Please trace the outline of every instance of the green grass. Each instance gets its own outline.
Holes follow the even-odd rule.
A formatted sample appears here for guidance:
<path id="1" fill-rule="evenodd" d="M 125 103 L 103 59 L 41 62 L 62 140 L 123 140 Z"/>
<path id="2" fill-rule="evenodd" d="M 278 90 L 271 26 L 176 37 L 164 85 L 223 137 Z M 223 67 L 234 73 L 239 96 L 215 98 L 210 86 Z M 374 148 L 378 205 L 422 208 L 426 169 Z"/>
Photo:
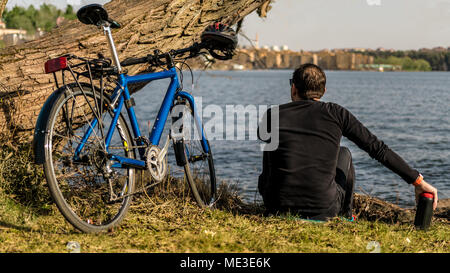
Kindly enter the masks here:
<path id="1" fill-rule="evenodd" d="M 263 217 L 261 207 L 247 205 L 241 202 L 229 187 L 221 188 L 221 201 L 215 210 L 198 208 L 188 196 L 186 186 L 168 185 L 161 184 L 147 195 L 142 194 L 135 198 L 129 212 L 120 226 L 111 231 L 98 234 L 84 234 L 77 231 L 67 222 L 52 203 L 42 173 L 42 169 L 30 163 L 30 149 L 22 146 L 14 156 L 9 156 L 11 151 L 6 148 L 0 150 L 0 190 L 0 252 L 26 252 L 30 253 L 69 252 L 66 246 L 69 241 L 76 241 L 81 245 L 81 252 L 97 253 L 132 252 L 277 252 L 297 253 L 302 252 L 337 252 L 366 253 L 373 250 L 366 247 L 373 241 L 380 243 L 380 252 L 449 252 L 450 227 L 448 219 L 435 219 L 430 230 L 426 232 L 415 230 L 410 221 L 394 221 L 395 224 L 364 219 L 373 219 L 374 214 L 383 214 L 383 212 L 372 211 L 360 213 L 361 218 L 355 222 L 350 222 L 336 218 L 330 222 L 320 223 L 297 220 L 292 217 Z M 358 197 L 358 204 L 366 201 Z"/>
<path id="2" fill-rule="evenodd" d="M 379 242 L 381 252 L 449 252 L 450 227 L 447 223 L 434 222 L 429 232 L 418 231 L 408 224 L 390 224 L 361 220 L 350 222 L 338 219 L 325 223 L 317 223 L 278 217 L 264 217 L 260 215 L 238 214 L 223 210 L 201 210 L 189 200 L 166 199 L 154 204 L 143 198 L 136 202 L 121 225 L 113 231 L 97 234 L 84 234 L 77 231 L 65 221 L 61 214 L 53 206 L 48 215 L 38 215 L 30 209 L 17 204 L 3 195 L 0 199 L 0 252 L 69 252 L 66 246 L 69 241 L 76 241 L 81 245 L 81 252 L 105 252 L 109 253 L 120 252 L 278 252 L 298 253 L 303 252 L 340 252 L 365 253 L 373 250 L 366 247 L 372 241 Z"/>

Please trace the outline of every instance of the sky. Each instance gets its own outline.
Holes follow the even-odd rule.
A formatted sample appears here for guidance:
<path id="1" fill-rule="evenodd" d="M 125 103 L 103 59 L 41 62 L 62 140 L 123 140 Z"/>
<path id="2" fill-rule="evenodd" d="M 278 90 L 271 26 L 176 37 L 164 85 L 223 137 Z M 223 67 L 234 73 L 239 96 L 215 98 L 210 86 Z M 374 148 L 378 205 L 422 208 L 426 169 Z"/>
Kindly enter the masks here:
<path id="1" fill-rule="evenodd" d="M 258 36 L 260 46 L 286 45 L 293 50 L 315 50 L 339 48 L 370 48 L 375 49 L 379 47 L 401 50 L 409 49 L 430 48 L 441 46 L 450 47 L 450 0 L 290 0 L 276 0 L 265 19 L 259 18 L 256 13 L 249 15 L 244 21 L 243 31 L 249 38 L 254 39 Z M 105 4 L 109 0 L 48 0 L 44 1 L 30 0 L 9 0 L 7 7 L 10 8 L 17 4 L 27 6 L 31 4 L 38 6 L 43 3 L 50 3 L 62 8 L 67 4 L 71 4 L 76 8 L 89 3 Z M 248 44 L 242 37 L 239 43 Z"/>

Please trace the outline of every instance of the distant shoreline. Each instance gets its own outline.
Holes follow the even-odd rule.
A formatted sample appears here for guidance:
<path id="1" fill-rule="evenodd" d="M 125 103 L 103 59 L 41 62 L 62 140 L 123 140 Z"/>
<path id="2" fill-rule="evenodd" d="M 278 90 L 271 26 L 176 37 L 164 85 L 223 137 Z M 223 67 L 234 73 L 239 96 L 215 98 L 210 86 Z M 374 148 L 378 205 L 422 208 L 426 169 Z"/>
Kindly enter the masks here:
<path id="1" fill-rule="evenodd" d="M 450 71 L 450 49 L 433 49 L 413 51 L 362 51 L 348 49 L 344 50 L 301 51 L 294 51 L 286 49 L 280 50 L 248 48 L 241 48 L 236 50 L 234 57 L 230 60 L 226 61 L 213 60 L 213 57 L 197 58 L 189 61 L 190 67 L 204 67 L 208 65 L 215 70 L 230 70 L 275 69 L 294 69 L 300 65 L 306 63 L 312 63 L 317 65 L 326 70 L 372 71 L 378 71 L 382 72 L 393 71 L 404 71 L 408 72 L 419 71 Z M 213 62 L 208 64 L 209 61 Z"/>

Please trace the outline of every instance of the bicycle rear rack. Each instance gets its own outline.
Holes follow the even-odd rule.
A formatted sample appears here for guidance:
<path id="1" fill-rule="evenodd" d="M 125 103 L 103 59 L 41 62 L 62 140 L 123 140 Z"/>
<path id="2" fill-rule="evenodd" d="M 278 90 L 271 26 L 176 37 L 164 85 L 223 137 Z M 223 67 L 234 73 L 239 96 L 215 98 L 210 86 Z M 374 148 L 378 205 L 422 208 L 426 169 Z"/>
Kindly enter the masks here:
<path id="1" fill-rule="evenodd" d="M 89 85 L 91 85 L 94 92 L 98 90 L 103 91 L 105 82 L 105 78 L 118 75 L 117 68 L 111 65 L 111 60 L 105 58 L 99 54 L 99 59 L 85 58 L 76 56 L 71 54 L 67 54 L 50 60 L 45 63 L 45 72 L 48 74 L 53 73 L 56 86 L 58 89 L 62 86 L 66 85 L 67 82 L 71 82 L 66 79 L 66 77 L 71 76 L 78 86 L 82 89 L 80 82 L 81 78 L 87 79 Z M 61 71 L 61 76 L 59 81 L 58 79 L 57 72 Z M 95 88 L 95 81 L 99 87 L 100 88 Z"/>

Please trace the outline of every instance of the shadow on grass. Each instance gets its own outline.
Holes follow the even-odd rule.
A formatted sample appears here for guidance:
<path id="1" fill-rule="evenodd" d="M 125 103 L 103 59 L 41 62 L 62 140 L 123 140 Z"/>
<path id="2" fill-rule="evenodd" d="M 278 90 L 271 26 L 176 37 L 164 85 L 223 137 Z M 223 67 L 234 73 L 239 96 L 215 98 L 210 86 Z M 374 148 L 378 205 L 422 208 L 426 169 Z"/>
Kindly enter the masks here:
<path id="1" fill-rule="evenodd" d="M 33 230 L 30 228 L 25 226 L 21 226 L 16 224 L 9 223 L 4 221 L 0 221 L 0 228 L 14 229 L 16 230 L 28 232 L 30 232 Z"/>

